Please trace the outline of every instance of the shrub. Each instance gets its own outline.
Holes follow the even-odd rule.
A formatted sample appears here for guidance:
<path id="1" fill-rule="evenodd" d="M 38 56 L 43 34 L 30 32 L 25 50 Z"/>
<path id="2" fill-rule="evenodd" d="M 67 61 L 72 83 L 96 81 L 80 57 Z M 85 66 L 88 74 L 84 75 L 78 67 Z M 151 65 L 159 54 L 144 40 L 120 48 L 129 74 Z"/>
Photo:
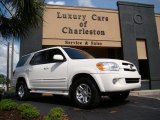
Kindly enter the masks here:
<path id="1" fill-rule="evenodd" d="M 20 105 L 19 104 L 18 109 L 19 111 L 23 111 L 27 109 L 32 109 L 34 107 L 32 105 L 27 103 L 24 103 Z"/>
<path id="2" fill-rule="evenodd" d="M 21 112 L 23 118 L 28 119 L 34 118 L 39 116 L 40 115 L 38 110 L 36 109 L 26 109 Z"/>
<path id="3" fill-rule="evenodd" d="M 47 116 L 46 115 L 45 120 L 61 120 L 63 113 L 64 115 L 64 110 L 61 108 L 58 107 L 56 108 L 51 109 Z"/>
<path id="4" fill-rule="evenodd" d="M 23 118 L 27 119 L 31 119 L 39 116 L 40 114 L 38 110 L 30 104 L 25 103 L 20 105 L 19 104 L 18 109 L 21 113 Z"/>
<path id="5" fill-rule="evenodd" d="M 0 109 L 3 110 L 12 110 L 17 109 L 17 103 L 10 99 L 2 99 L 4 100 L 0 101 Z"/>

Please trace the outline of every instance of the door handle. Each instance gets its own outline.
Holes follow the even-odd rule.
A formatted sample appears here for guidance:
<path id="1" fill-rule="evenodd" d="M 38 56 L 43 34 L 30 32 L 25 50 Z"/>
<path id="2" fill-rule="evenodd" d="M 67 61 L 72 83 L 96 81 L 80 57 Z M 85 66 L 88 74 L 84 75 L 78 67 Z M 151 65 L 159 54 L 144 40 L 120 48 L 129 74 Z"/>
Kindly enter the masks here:
<path id="1" fill-rule="evenodd" d="M 31 70 L 32 69 L 28 68 L 27 67 L 26 72 L 30 72 Z"/>
<path id="2" fill-rule="evenodd" d="M 44 70 L 48 70 L 50 68 L 46 67 L 45 66 Z"/>

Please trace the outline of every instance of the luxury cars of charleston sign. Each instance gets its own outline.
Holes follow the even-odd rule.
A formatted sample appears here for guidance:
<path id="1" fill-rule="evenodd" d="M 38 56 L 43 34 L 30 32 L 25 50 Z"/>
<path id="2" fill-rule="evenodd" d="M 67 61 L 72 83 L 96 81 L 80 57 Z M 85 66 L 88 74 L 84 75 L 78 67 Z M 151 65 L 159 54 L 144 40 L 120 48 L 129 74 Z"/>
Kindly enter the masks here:
<path id="1" fill-rule="evenodd" d="M 60 19 L 65 19 L 72 20 L 72 19 L 76 20 L 80 20 L 81 22 L 79 24 L 80 29 L 79 27 L 79 29 L 75 29 L 70 27 L 62 27 L 62 33 L 67 34 L 84 34 L 89 35 L 87 34 L 92 35 L 105 35 L 105 31 L 103 30 L 98 30 L 94 29 L 90 30 L 86 29 L 87 27 L 88 20 L 87 22 L 86 17 L 87 17 L 86 15 L 74 14 L 65 13 L 57 12 L 57 18 Z M 108 17 L 107 16 L 103 17 L 105 16 L 99 16 L 95 14 L 93 14 L 90 19 L 91 19 L 90 22 L 93 20 L 102 21 L 108 21 Z M 83 43 L 81 42 L 76 41 L 72 42 L 66 40 L 65 43 L 66 44 L 73 44 L 80 45 Z M 90 44 L 93 45 L 102 45 L 102 43 L 101 42 L 97 42 L 91 41 Z M 88 45 L 89 44 L 87 40 L 85 43 L 85 45 Z"/>
<path id="2" fill-rule="evenodd" d="M 109 42 L 114 41 L 120 41 L 120 35 L 117 31 L 117 25 L 119 30 L 118 14 L 116 12 L 112 12 L 112 11 L 107 12 L 104 10 L 100 11 L 92 9 L 85 8 L 79 9 L 81 8 L 64 7 L 60 8 L 55 8 L 55 6 L 51 6 L 53 7 L 48 7 L 44 15 L 45 19 L 43 20 L 45 21 L 43 27 L 43 38 L 45 39 L 49 39 L 60 40 L 57 44 L 58 46 L 61 42 L 62 45 L 70 45 L 91 46 L 105 46 L 107 39 Z M 56 44 L 55 41 L 54 44 Z"/>
<path id="3" fill-rule="evenodd" d="M 76 29 L 69 27 L 63 27 L 62 29 L 62 33 L 67 34 L 82 34 L 97 35 L 105 35 L 105 31 L 103 30 L 96 30 L 96 28 L 91 30 L 86 29 L 87 27 L 88 20 L 87 22 L 86 17 L 87 17 L 86 15 L 76 14 L 65 13 L 57 12 L 57 18 L 60 19 L 65 19 L 72 20 L 72 19 L 76 20 L 80 20 L 80 21 L 79 25 L 80 29 Z M 106 21 L 104 22 L 108 21 L 108 17 L 106 16 L 99 16 L 95 14 L 93 14 L 92 16 L 91 14 L 90 22 L 92 22 L 92 20 L 101 21 Z"/>

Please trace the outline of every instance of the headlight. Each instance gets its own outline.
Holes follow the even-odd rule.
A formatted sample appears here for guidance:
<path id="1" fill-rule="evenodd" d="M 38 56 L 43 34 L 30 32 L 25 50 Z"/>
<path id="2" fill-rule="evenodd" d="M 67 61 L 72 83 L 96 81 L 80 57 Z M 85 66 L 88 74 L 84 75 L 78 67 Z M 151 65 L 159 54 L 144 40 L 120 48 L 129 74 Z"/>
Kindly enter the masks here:
<path id="1" fill-rule="evenodd" d="M 113 62 L 101 62 L 96 64 L 97 68 L 101 71 L 119 71 L 119 67 L 118 64 L 117 64 Z"/>

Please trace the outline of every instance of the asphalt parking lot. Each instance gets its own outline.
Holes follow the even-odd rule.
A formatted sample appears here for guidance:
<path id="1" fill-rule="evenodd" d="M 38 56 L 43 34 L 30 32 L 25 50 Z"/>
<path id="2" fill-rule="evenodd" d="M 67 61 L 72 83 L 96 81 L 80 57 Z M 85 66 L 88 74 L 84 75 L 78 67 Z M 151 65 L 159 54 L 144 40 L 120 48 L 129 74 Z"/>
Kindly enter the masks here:
<path id="1" fill-rule="evenodd" d="M 115 103 L 111 101 L 108 97 L 103 97 L 98 107 L 94 109 L 90 110 L 84 110 L 77 108 L 75 108 L 72 104 L 72 103 L 67 97 L 61 96 L 45 96 L 45 97 L 33 95 L 28 101 L 24 101 L 27 103 L 29 103 L 33 105 L 39 109 L 41 113 L 41 114 L 45 115 L 49 112 L 51 108 L 56 107 L 62 107 L 68 115 L 71 120 L 159 120 L 160 118 L 160 99 L 156 99 L 159 98 L 160 98 L 160 96 L 155 96 L 150 97 L 144 96 L 129 96 L 127 100 L 125 102 L 121 103 Z M 21 103 L 21 101 L 16 101 L 19 103 Z"/>

